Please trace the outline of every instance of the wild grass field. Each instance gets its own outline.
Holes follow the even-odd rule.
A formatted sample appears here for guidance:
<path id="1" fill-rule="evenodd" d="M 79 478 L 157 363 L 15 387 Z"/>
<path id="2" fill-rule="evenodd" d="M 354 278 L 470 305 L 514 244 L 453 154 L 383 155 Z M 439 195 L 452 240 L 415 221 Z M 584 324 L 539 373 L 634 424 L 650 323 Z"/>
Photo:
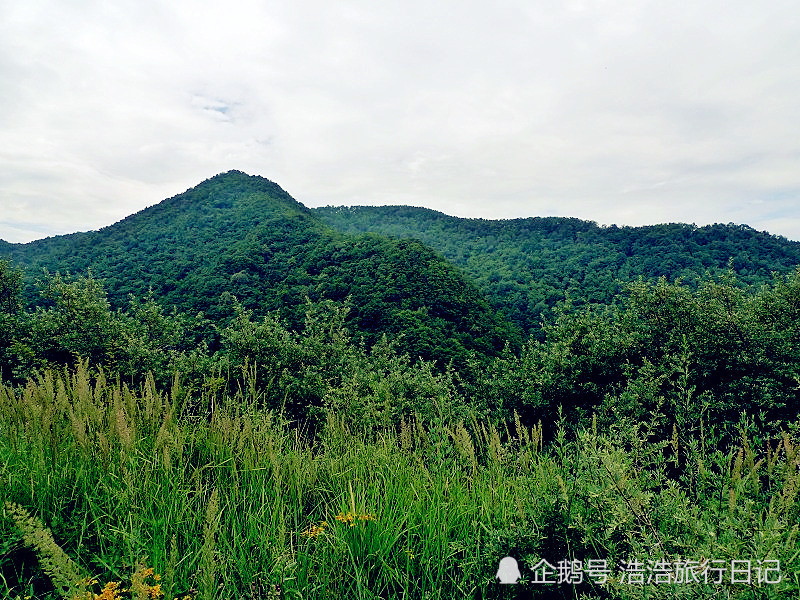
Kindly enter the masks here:
<path id="1" fill-rule="evenodd" d="M 755 439 L 743 417 L 735 443 L 720 447 L 712 431 L 685 445 L 677 435 L 663 438 L 645 421 L 622 418 L 611 426 L 590 425 L 570 432 L 563 422 L 555 424 L 556 438 L 544 444 L 541 424 L 526 428 L 519 420 L 451 419 L 445 406 L 434 406 L 433 416 L 404 418 L 395 427 L 367 430 L 330 410 L 316 432 L 300 429 L 275 411 L 263 408 L 257 386 L 244 384 L 231 394 L 227 385 L 185 389 L 177 376 L 169 389 L 159 389 L 151 377 L 134 389 L 81 362 L 71 369 L 50 370 L 20 387 L 0 386 L 0 596 L 11 599 L 256 599 L 649 598 L 800 598 L 800 439 L 796 426 L 771 439 Z M 500 560 L 515 557 L 521 572 L 517 585 L 500 585 L 496 577 Z M 537 583 L 534 568 L 542 559 L 562 570 L 565 583 Z"/>

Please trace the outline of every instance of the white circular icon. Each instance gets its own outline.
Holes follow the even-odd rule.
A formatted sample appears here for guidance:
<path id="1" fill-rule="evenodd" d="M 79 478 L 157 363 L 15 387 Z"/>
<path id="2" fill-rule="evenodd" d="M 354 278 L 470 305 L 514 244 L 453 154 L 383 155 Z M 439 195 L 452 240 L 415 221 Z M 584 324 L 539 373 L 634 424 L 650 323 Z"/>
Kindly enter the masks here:
<path id="1" fill-rule="evenodd" d="M 518 580 L 520 579 L 521 575 L 516 559 L 509 556 L 507 556 L 500 560 L 496 576 L 500 584 L 517 584 Z"/>

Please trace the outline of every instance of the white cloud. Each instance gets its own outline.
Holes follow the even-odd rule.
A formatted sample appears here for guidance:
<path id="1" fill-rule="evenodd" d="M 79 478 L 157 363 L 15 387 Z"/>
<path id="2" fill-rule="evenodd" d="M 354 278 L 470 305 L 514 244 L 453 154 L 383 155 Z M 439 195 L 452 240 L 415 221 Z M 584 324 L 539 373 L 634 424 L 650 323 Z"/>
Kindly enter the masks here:
<path id="1" fill-rule="evenodd" d="M 800 116 L 800 84 L 794 59 L 800 50 L 800 27 L 794 3 L 772 0 L 762 3 L 702 1 L 685 5 L 617 0 L 463 2 L 272 1 L 73 2 L 0 0 L 0 238 L 18 242 L 46 234 L 98 228 L 179 192 L 216 173 L 236 168 L 273 179 L 306 205 L 400 203 L 422 205 L 462 216 L 503 217 L 555 214 L 631 225 L 666 221 L 743 222 L 800 240 L 798 216 L 800 138 L 793 129 Z"/>

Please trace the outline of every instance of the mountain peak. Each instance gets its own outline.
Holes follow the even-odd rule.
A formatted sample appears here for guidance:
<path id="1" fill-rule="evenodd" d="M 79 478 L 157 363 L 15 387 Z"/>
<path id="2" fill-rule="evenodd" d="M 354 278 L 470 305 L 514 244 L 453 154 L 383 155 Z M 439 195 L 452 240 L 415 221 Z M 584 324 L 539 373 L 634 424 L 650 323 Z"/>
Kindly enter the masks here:
<path id="1" fill-rule="evenodd" d="M 207 191 L 212 190 L 218 193 L 223 192 L 227 195 L 267 194 L 271 199 L 289 201 L 293 206 L 305 208 L 301 203 L 297 201 L 287 192 L 276 183 L 264 177 L 257 175 L 251 175 L 239 170 L 232 170 L 212 176 L 177 197 L 196 191 Z"/>
<path id="2" fill-rule="evenodd" d="M 219 173 L 207 179 L 194 187 L 198 187 L 208 182 L 221 182 L 228 183 L 240 181 L 245 181 L 258 184 L 259 183 L 270 185 L 278 185 L 263 176 L 249 174 L 240 170 L 233 169 L 231 170 Z"/>

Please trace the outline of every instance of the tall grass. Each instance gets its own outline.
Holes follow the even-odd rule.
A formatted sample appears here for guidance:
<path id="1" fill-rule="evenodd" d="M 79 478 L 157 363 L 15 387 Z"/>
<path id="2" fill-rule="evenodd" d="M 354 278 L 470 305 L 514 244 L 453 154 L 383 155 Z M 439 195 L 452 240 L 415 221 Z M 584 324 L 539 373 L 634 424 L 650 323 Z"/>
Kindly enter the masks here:
<path id="1" fill-rule="evenodd" d="M 0 594 L 10 598 L 75 598 L 77 584 L 98 598 L 105 582 L 132 582 L 117 597 L 133 597 L 134 580 L 147 564 L 161 578 L 157 590 L 167 598 L 410 598 L 681 598 L 685 597 L 784 598 L 799 594 L 800 441 L 791 435 L 756 446 L 744 430 L 738 448 L 701 451 L 700 445 L 653 439 L 641 424 L 621 423 L 610 431 L 586 430 L 569 439 L 562 427 L 552 447 L 542 447 L 542 426 L 525 427 L 517 417 L 512 423 L 405 419 L 393 429 L 364 431 L 331 412 L 319 432 L 301 431 L 261 406 L 256 387 L 245 385 L 235 396 L 221 396 L 217 384 L 186 391 L 177 377 L 169 391 L 158 390 L 151 378 L 137 391 L 80 363 L 73 371 L 48 372 L 19 390 L 0 386 L 0 493 L 6 504 L 0 524 Z M 495 578 L 499 560 L 508 554 L 528 568 L 539 561 L 605 559 L 613 566 L 624 560 L 780 560 L 782 580 L 779 584 L 626 585 L 616 579 L 602 586 L 587 578 L 578 585 L 536 585 L 527 570 L 518 586 L 500 586 Z"/>

